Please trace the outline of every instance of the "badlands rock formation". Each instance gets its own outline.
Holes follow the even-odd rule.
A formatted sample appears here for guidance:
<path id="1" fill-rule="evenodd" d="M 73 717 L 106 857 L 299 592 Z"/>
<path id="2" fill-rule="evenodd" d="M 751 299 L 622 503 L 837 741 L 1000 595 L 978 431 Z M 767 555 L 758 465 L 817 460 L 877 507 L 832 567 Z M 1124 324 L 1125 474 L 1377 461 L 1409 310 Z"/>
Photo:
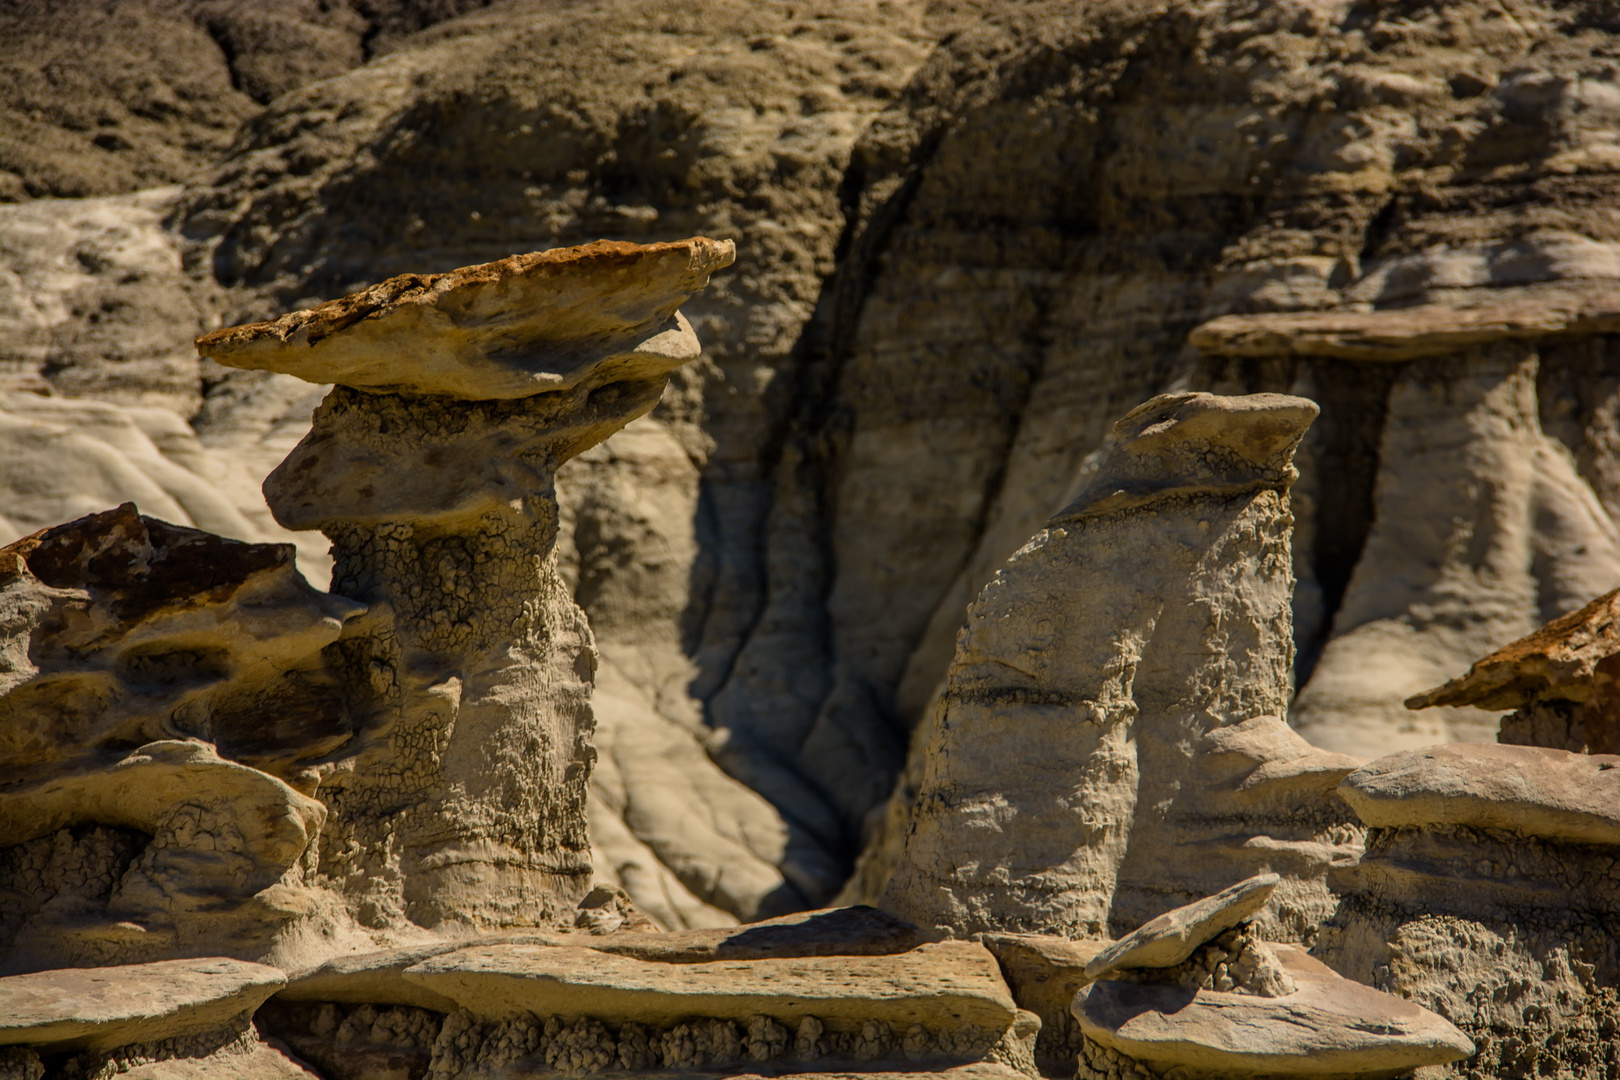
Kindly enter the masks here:
<path id="1" fill-rule="evenodd" d="M 1359 865 L 1337 875 L 1335 887 L 1345 895 L 1316 952 L 1338 972 L 1423 1005 L 1456 1023 L 1479 1045 L 1470 1076 L 1601 1075 L 1618 1065 L 1614 1035 L 1620 1022 L 1620 956 L 1612 930 L 1620 897 L 1614 870 L 1620 835 L 1620 758 L 1525 746 L 1455 744 L 1389 755 L 1350 775 L 1340 790 L 1369 828 L 1366 854 Z"/>
<path id="2" fill-rule="evenodd" d="M 323 838 L 323 872 L 363 900 L 362 920 L 377 927 L 405 920 L 429 928 L 452 921 L 483 927 L 554 924 L 588 892 L 591 873 L 584 804 L 592 760 L 590 694 L 596 659 L 588 626 L 556 572 L 556 467 L 653 407 L 673 370 L 700 352 L 691 329 L 675 310 L 734 257 L 731 244 L 702 239 L 650 246 L 604 243 L 523 256 L 440 275 L 410 275 L 278 320 L 221 330 L 198 340 L 199 351 L 219 362 L 338 383 L 316 413 L 312 431 L 266 481 L 266 498 L 282 526 L 322 530 L 334 543 L 334 591 L 370 608 L 331 660 L 357 728 L 353 757 L 321 777 L 333 815 Z"/>
<path id="3" fill-rule="evenodd" d="M 1497 741 L 1510 744 L 1549 747 L 1577 752 L 1620 753 L 1620 718 L 1614 711 L 1620 703 L 1614 679 L 1620 660 L 1620 621 L 1616 607 L 1619 591 L 1605 594 L 1579 610 L 1562 617 L 1474 663 L 1466 674 L 1407 700 L 1408 709 L 1469 706 L 1490 711 L 1515 710 L 1502 718 Z"/>
<path id="4" fill-rule="evenodd" d="M 1272 343 L 1256 351 L 1186 348 L 1189 331 L 1224 316 L 1460 314 L 1533 304 L 1544 285 L 1600 296 L 1615 280 L 1607 205 L 1614 117 L 1602 8 L 1593 0 L 1529 3 L 1509 19 L 1484 0 L 1413 12 L 1375 6 L 1126 4 L 708 3 L 700 16 L 616 0 L 553 6 L 515 0 L 391 43 L 371 64 L 276 99 L 217 168 L 189 184 L 164 239 L 231 320 L 266 315 L 407 271 L 438 270 L 600 236 L 652 241 L 696 232 L 739 237 L 755 257 L 688 309 L 709 347 L 617 454 L 609 444 L 577 476 L 586 532 L 562 541 L 563 570 L 587 564 L 582 606 L 631 626 L 626 591 L 654 583 L 659 633 L 609 642 L 621 721 L 700 762 L 705 749 L 774 803 L 774 816 L 725 785 L 627 761 L 665 799 L 697 806 L 698 831 L 655 830 L 618 783 L 596 802 L 602 833 L 643 902 L 668 889 L 671 919 L 726 919 L 777 889 L 811 903 L 837 889 L 947 668 L 964 607 L 1014 550 L 1076 492 L 1113 418 L 1161 390 L 1303 393 L 1324 408 L 1300 453 L 1296 678 L 1317 734 L 1360 722 L 1413 739 L 1488 734 L 1472 712 L 1407 714 L 1399 699 L 1453 675 L 1474 657 L 1613 586 L 1611 549 L 1591 506 L 1616 507 L 1615 366 L 1590 323 L 1515 318 L 1501 348 L 1534 350 L 1509 372 L 1457 337 L 1432 357 L 1347 358 Z M 1470 453 L 1535 456 L 1534 473 L 1477 507 L 1490 574 L 1448 561 L 1439 587 L 1432 544 L 1402 545 L 1388 515 L 1406 513 L 1398 457 L 1418 450 L 1438 473 L 1417 502 L 1469 507 Z M 271 415 L 299 413 L 275 382 L 208 369 L 190 377 L 203 441 L 253 443 Z M 89 306 L 103 340 L 149 321 L 140 305 Z M 1400 661 L 1411 685 L 1362 676 L 1361 654 Z M 1435 413 L 1469 451 L 1420 446 Z M 66 388 L 83 354 L 64 350 L 42 378 Z M 670 498 L 646 499 L 642 480 L 655 469 L 671 479 Z M 1517 521 L 1527 482 L 1537 494 L 1535 527 Z M 752 880 L 741 903 L 712 867 Z M 79 207 L 39 201 L 36 214 L 71 216 Z M 70 254 L 64 272 L 104 276 Z"/>
<path id="5" fill-rule="evenodd" d="M 970 610 L 926 752 L 926 770 L 884 907 L 951 936 L 1008 930 L 1094 938 L 1220 888 L 1258 869 L 1276 869 L 1290 879 L 1267 924 L 1294 941 L 1308 937 L 1333 906 L 1322 879 L 1332 862 L 1355 860 L 1359 829 L 1328 790 L 1357 763 L 1300 745 L 1279 719 L 1289 699 L 1292 651 L 1289 486 L 1296 477 L 1291 456 L 1318 410 L 1304 399 L 1275 395 L 1222 398 L 1202 393 L 1157 397 L 1124 416 L 1085 491 L 1013 557 Z"/>

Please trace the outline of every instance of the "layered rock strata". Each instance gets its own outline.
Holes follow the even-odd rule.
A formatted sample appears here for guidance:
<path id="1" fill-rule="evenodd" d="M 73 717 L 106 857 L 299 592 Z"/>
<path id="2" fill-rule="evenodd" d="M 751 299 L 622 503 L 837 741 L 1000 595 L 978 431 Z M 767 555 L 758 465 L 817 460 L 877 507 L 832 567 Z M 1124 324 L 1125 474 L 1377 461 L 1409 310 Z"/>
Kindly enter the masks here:
<path id="1" fill-rule="evenodd" d="M 351 757 L 322 776 L 322 795 L 333 811 L 322 841 L 322 872 L 352 894 L 367 924 L 548 925 L 567 917 L 591 884 L 584 801 L 592 760 L 590 695 L 596 659 L 588 625 L 556 572 L 556 467 L 654 406 L 673 370 L 699 354 L 694 334 L 675 309 L 733 257 L 732 245 L 700 238 L 666 245 L 596 244 L 528 255 L 439 275 L 406 275 L 310 310 L 205 336 L 197 344 L 204 355 L 228 365 L 283 371 L 336 386 L 317 412 L 311 432 L 265 483 L 266 497 L 283 526 L 324 531 L 334 546 L 334 592 L 369 604 L 371 615 L 335 647 L 332 659 L 360 732 Z"/>
<path id="2" fill-rule="evenodd" d="M 1279 718 L 1289 698 L 1292 648 L 1288 489 L 1295 476 L 1290 457 L 1317 410 L 1309 401 L 1274 394 L 1231 398 L 1193 393 L 1156 397 L 1118 421 L 1110 449 L 1084 492 L 1015 555 L 970 610 L 926 753 L 926 772 L 885 907 L 936 932 L 959 935 L 997 929 L 1099 937 L 1263 869 L 1275 868 L 1289 879 L 1267 917 L 1274 933 L 1303 938 L 1332 907 L 1321 880 L 1331 862 L 1353 859 L 1357 836 L 1348 814 L 1325 790 L 1354 765 L 1288 741 Z"/>
<path id="3" fill-rule="evenodd" d="M 1468 1076 L 1573 1075 L 1615 1067 L 1613 1031 L 1620 1022 L 1620 954 L 1613 933 L 1620 897 L 1614 871 L 1620 848 L 1620 758 L 1525 746 L 1457 744 L 1381 757 L 1346 778 L 1341 792 L 1369 827 L 1366 854 L 1358 866 L 1334 878 L 1344 897 L 1315 952 L 1341 974 L 1414 1001 L 1450 1019 L 1480 1044 Z"/>
<path id="4" fill-rule="evenodd" d="M 1508 744 L 1550 747 L 1575 752 L 1620 753 L 1620 695 L 1617 680 L 1620 667 L 1620 591 L 1612 592 L 1475 662 L 1465 674 L 1405 701 L 1409 709 L 1470 707 L 1495 712 L 1512 711 L 1501 717 L 1497 741 Z"/>
<path id="5" fill-rule="evenodd" d="M 1343 363 L 1400 363 L 1388 396 L 1370 532 L 1311 678 L 1293 705 L 1292 721 L 1308 739 L 1326 748 L 1365 756 L 1452 739 L 1488 740 L 1492 734 L 1477 713 L 1449 705 L 1417 715 L 1403 707 L 1404 698 L 1427 689 L 1468 661 L 1584 604 L 1595 582 L 1620 581 L 1620 535 L 1565 446 L 1542 431 L 1538 384 L 1542 349 L 1562 338 L 1590 337 L 1612 331 L 1620 311 L 1612 289 L 1506 288 L 1469 306 L 1421 305 L 1396 311 L 1225 316 L 1193 331 L 1192 342 L 1212 355 L 1249 358 L 1330 358 Z"/>
<path id="6" fill-rule="evenodd" d="M 318 780 L 317 763 L 351 738 L 339 688 L 320 658 L 360 605 L 313 590 L 295 570 L 291 546 L 244 544 L 142 516 L 128 505 L 36 533 L 0 550 L 0 917 L 0 972 L 221 954 L 266 960 L 303 932 L 344 922 L 314 883 L 313 846 L 328 812 L 311 794 Z"/>

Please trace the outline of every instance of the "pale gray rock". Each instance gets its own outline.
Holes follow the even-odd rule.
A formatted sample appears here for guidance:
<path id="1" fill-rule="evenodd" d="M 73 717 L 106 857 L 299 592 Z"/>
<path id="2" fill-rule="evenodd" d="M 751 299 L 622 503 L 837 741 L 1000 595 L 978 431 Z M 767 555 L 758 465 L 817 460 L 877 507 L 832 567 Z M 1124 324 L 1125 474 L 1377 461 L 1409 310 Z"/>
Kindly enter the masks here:
<path id="1" fill-rule="evenodd" d="M 0 978 L 0 1044 L 24 1044 L 38 1048 L 108 1050 L 134 1043 L 154 1042 L 217 1029 L 251 1013 L 286 982 L 282 973 L 274 967 L 218 957 L 116 966 L 66 969 Z"/>
<path id="2" fill-rule="evenodd" d="M 1620 579 L 1620 546 L 1613 524 L 1563 446 L 1540 430 L 1536 382 L 1539 361 L 1533 346 L 1506 338 L 1414 360 L 1394 382 L 1384 425 L 1372 528 L 1333 623 L 1333 636 L 1293 706 L 1291 720 L 1306 738 L 1327 749 L 1371 757 L 1399 749 L 1455 740 L 1489 741 L 1494 725 L 1472 710 L 1448 708 L 1412 713 L 1404 699 L 1435 686 L 1478 657 L 1527 634 L 1545 620 L 1575 610 Z"/>
<path id="3" fill-rule="evenodd" d="M 1278 874 L 1262 874 L 1238 883 L 1221 892 L 1158 916 L 1099 952 L 1086 964 L 1085 975 L 1095 981 L 1116 970 L 1135 968 L 1167 968 L 1180 964 L 1200 946 L 1214 937 L 1254 916 L 1268 901 L 1281 879 Z"/>
<path id="4" fill-rule="evenodd" d="M 1473 1067 L 1488 1076 L 1511 1072 L 1530 1045 L 1535 1066 L 1545 1076 L 1577 1073 L 1614 1022 L 1620 963 L 1611 929 L 1620 910 L 1613 860 L 1620 822 L 1620 758 L 1527 746 L 1467 743 L 1399 753 L 1370 763 L 1345 781 L 1342 794 L 1373 827 L 1362 860 L 1333 877 L 1342 900 L 1313 951 L 1342 974 L 1414 1001 L 1451 1019 L 1480 1045 Z"/>
<path id="5" fill-rule="evenodd" d="M 938 934 L 1002 930 L 1099 937 L 1113 926 L 1131 926 L 1229 885 L 1233 877 L 1274 869 L 1298 881 L 1287 906 L 1268 916 L 1284 936 L 1307 934 L 1332 908 L 1322 880 L 1332 858 L 1298 859 L 1302 841 L 1324 853 L 1339 841 L 1344 812 L 1319 785 L 1303 784 L 1249 821 L 1204 807 L 1267 765 L 1205 740 L 1231 725 L 1281 713 L 1289 694 L 1291 645 L 1288 486 L 1296 476 L 1289 459 L 1317 409 L 1308 401 L 1274 394 L 1231 398 L 1189 393 L 1155 398 L 1118 422 L 1111 447 L 1081 495 L 1014 556 L 970 610 L 933 730 L 902 860 L 884 895 L 883 906 Z M 1279 742 L 1279 761 L 1301 759 L 1301 749 Z"/>
<path id="6" fill-rule="evenodd" d="M 1015 1006 L 992 955 L 977 943 L 947 941 L 888 956 L 790 958 L 674 964 L 641 961 L 580 948 L 512 945 L 476 946 L 430 959 L 405 970 L 405 977 L 455 1001 L 478 1016 L 497 1019 L 524 1011 L 541 1016 L 587 1016 L 609 1022 L 669 1023 L 685 1016 L 743 1019 L 760 1013 L 793 1024 L 807 1017 L 881 1021 L 904 1030 L 912 1024 L 951 1029 L 973 1026 L 998 1035 L 1013 1023 Z"/>
<path id="7" fill-rule="evenodd" d="M 1395 1077 L 1424 1066 L 1442 1065 L 1471 1055 L 1473 1043 L 1448 1021 L 1414 1004 L 1345 979 L 1297 948 L 1277 945 L 1277 953 L 1297 986 L 1296 992 L 1276 998 L 1202 990 L 1192 993 L 1180 987 L 1104 980 L 1081 989 L 1073 1008 L 1084 1035 L 1105 1047 L 1157 1070 L 1177 1070 L 1186 1077 L 1264 1076 Z"/>

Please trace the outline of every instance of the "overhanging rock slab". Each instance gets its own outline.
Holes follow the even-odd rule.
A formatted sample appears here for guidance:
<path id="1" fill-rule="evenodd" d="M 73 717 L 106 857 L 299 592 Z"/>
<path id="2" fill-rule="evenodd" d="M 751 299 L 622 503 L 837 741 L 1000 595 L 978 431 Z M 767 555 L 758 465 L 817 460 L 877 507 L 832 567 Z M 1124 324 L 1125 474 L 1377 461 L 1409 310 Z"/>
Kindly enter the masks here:
<path id="1" fill-rule="evenodd" d="M 432 958 L 405 970 L 404 977 L 454 1001 L 477 1016 L 493 1019 L 528 1011 L 538 1016 L 590 1017 L 609 1022 L 665 1023 L 688 1017 L 739 1019 L 762 1014 L 786 1022 L 808 1017 L 884 1021 L 903 1029 L 917 1023 L 934 1028 L 978 1027 L 997 1034 L 1014 1020 L 1015 1006 L 994 957 L 978 943 L 948 941 L 889 956 L 786 958 L 682 964 L 647 962 L 585 948 L 520 945 L 479 946 Z"/>
<path id="2" fill-rule="evenodd" d="M 93 968 L 71 968 L 0 978 L 0 1044 L 24 1044 L 38 1048 L 104 1050 L 216 1029 L 253 1010 L 286 982 L 281 971 L 269 966 L 222 958 L 204 958 Z"/>

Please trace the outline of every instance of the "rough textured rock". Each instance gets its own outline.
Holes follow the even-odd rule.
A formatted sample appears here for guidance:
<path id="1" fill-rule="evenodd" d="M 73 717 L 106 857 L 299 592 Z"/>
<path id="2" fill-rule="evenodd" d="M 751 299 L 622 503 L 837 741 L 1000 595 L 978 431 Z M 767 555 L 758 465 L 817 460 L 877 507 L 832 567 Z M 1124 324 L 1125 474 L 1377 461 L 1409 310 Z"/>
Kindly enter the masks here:
<path id="1" fill-rule="evenodd" d="M 482 0 L 359 0 L 333 4 L 302 0 L 266 7 L 213 0 L 180 3 L 83 1 L 64 4 L 10 3 L 0 10 L 0 130 L 0 202 L 42 195 L 76 196 L 114 193 L 185 179 L 229 147 L 239 125 L 274 97 L 301 84 L 335 75 L 386 49 L 402 36 L 479 4 Z"/>
<path id="2" fill-rule="evenodd" d="M 1620 580 L 1620 537 L 1565 446 L 1541 431 L 1537 393 L 1540 341 L 1558 336 L 1603 334 L 1614 293 L 1542 292 L 1527 287 L 1478 308 L 1417 307 L 1387 318 L 1381 314 L 1229 316 L 1195 332 L 1193 341 L 1227 356 L 1327 355 L 1342 359 L 1411 360 L 1389 389 L 1371 527 L 1309 684 L 1294 703 L 1292 722 L 1317 745 L 1367 756 L 1453 738 L 1488 739 L 1475 715 L 1458 709 L 1415 715 L 1404 708 L 1404 697 L 1432 685 L 1467 659 L 1524 634 L 1539 622 L 1582 605 L 1596 584 Z"/>
<path id="3" fill-rule="evenodd" d="M 217 330 L 196 340 L 199 353 L 226 366 L 286 373 L 310 381 L 385 392 L 438 395 L 475 400 L 510 399 L 573 389 L 583 382 L 638 381 L 661 377 L 700 354 L 696 336 L 675 309 L 708 284 L 710 274 L 732 264 L 735 246 L 701 237 L 689 241 L 642 245 L 601 241 L 575 248 L 550 249 L 436 275 L 402 275 L 360 292 L 277 320 Z"/>
<path id="4" fill-rule="evenodd" d="M 167 741 L 147 744 L 127 756 L 78 760 L 38 781 L 12 781 L 0 791 L 0 879 L 8 891 L 0 906 L 7 917 L 0 938 L 7 947 L 0 969 L 35 970 L 51 966 L 129 962 L 167 956 L 228 955 L 271 959 L 290 924 L 318 913 L 332 919 L 310 881 L 312 866 L 306 857 L 326 817 L 325 807 L 262 771 L 222 760 L 208 744 Z"/>
<path id="5" fill-rule="evenodd" d="M 1277 874 L 1263 874 L 1246 880 L 1216 894 L 1156 917 L 1096 954 L 1086 965 L 1085 975 L 1095 981 L 1118 969 L 1174 967 L 1187 959 L 1199 946 L 1254 916 L 1265 906 L 1281 879 Z"/>
<path id="6" fill-rule="evenodd" d="M 1087 963 L 1109 943 L 1102 941 L 1077 941 L 1046 935 L 1022 934 L 982 934 L 980 940 L 995 955 L 1019 1008 L 1035 1013 L 1041 1024 L 1033 1053 L 1036 1066 L 1043 1075 L 1063 1076 L 1073 1072 L 1082 1037 L 1071 1009 L 1077 991 L 1091 980 L 1084 974 Z"/>
<path id="7" fill-rule="evenodd" d="M 1335 875 L 1342 902 L 1317 943 L 1316 954 L 1344 975 L 1419 1003 L 1453 1021 L 1476 1041 L 1480 1052 L 1460 1071 L 1479 1077 L 1577 1074 L 1606 1067 L 1602 1033 L 1620 1024 L 1620 954 L 1611 931 L 1620 897 L 1614 876 L 1616 758 L 1532 747 L 1483 744 L 1438 747 L 1374 761 L 1345 781 L 1345 795 L 1372 824 L 1362 862 Z"/>
<path id="8" fill-rule="evenodd" d="M 250 1014 L 286 981 L 280 971 L 269 966 L 219 958 L 50 971 L 0 978 L 0 1044 L 26 1044 L 39 1048 L 104 1050 L 207 1032 Z"/>
<path id="9" fill-rule="evenodd" d="M 1602 285 L 1615 279 L 1610 198 L 1613 120 L 1604 9 L 1593 0 L 1530 4 L 1510 20 L 1481 0 L 1420 12 L 1366 5 L 1033 4 L 940 15 L 943 5 L 717 4 L 695 16 L 603 0 L 557 10 L 515 2 L 443 26 L 357 71 L 285 96 L 248 129 L 228 162 L 188 192 L 182 221 L 197 272 L 237 288 L 229 306 L 255 317 L 404 271 L 449 269 L 527 246 L 705 233 L 740 237 L 756 263 L 689 309 L 711 348 L 658 412 L 690 456 L 693 515 L 627 549 L 628 569 L 690 534 L 681 649 L 696 669 L 695 696 L 722 731 L 714 752 L 786 811 L 795 849 L 847 860 L 946 667 L 965 605 L 1003 562 L 1066 499 L 1113 418 L 1158 390 L 1292 391 L 1317 399 L 1325 415 L 1303 447 L 1296 628 L 1302 677 L 1320 654 L 1372 521 L 1390 388 L 1414 363 L 1440 367 L 1461 355 L 1371 363 L 1321 355 L 1192 355 L 1186 333 L 1222 315 L 1357 317 L 1356 341 L 1386 340 L 1369 321 L 1460 308 L 1538 352 L 1534 411 L 1603 504 L 1615 507 L 1615 361 L 1589 318 L 1522 318 L 1513 310 L 1536 283 Z M 1353 650 L 1328 666 L 1317 701 L 1385 713 L 1394 699 L 1348 681 L 1359 668 Z M 1558 593 L 1588 598 L 1614 584 L 1582 577 L 1578 529 L 1556 526 Z M 628 824 L 615 861 L 667 886 L 676 879 Z M 713 918 L 722 910 L 683 884 L 667 907 L 673 920 Z M 1377 612 L 1428 636 L 1419 609 Z M 690 715 L 694 700 L 658 691 L 658 708 Z M 757 868 L 772 857 L 746 845 L 726 855 Z M 210 401 L 248 384 L 209 378 Z M 1398 579 L 1405 565 L 1380 561 L 1377 581 Z M 1423 341 L 1462 343 L 1451 329 Z"/>
<path id="10" fill-rule="evenodd" d="M 1278 945 L 1277 951 L 1298 988 L 1294 993 L 1274 998 L 1201 990 L 1193 994 L 1179 987 L 1103 980 L 1083 988 L 1073 1008 L 1084 1035 L 1108 1049 L 1159 1070 L 1189 1077 L 1252 1076 L 1400 1076 L 1415 1068 L 1450 1063 L 1473 1053 L 1473 1043 L 1450 1023 L 1423 1008 L 1343 978 L 1298 949 Z"/>
<path id="11" fill-rule="evenodd" d="M 0 593 L 4 614 L 0 708 L 5 780 L 16 780 L 58 763 L 169 738 L 197 738 L 218 745 L 227 757 L 248 762 L 288 780 L 350 736 L 341 701 L 319 655 L 361 606 L 312 589 L 296 570 L 291 546 L 241 543 L 140 515 L 129 504 L 42 531 L 0 550 Z"/>
<path id="12" fill-rule="evenodd" d="M 370 364 L 401 321 L 415 329 L 410 350 L 388 354 L 388 386 L 429 392 L 387 395 L 338 384 L 317 411 L 311 431 L 264 483 L 276 519 L 291 529 L 320 529 L 334 542 L 334 593 L 363 600 L 371 610 L 330 657 L 358 731 L 352 755 L 320 776 L 332 815 L 322 839 L 321 872 L 348 893 L 366 925 L 463 923 L 478 927 L 560 925 L 590 886 L 584 800 L 592 761 L 590 691 L 597 662 L 588 625 L 557 573 L 555 469 L 654 406 L 674 368 L 697 353 L 689 326 L 668 327 L 676 305 L 732 257 L 730 245 L 699 239 L 667 246 L 597 245 L 520 257 L 423 281 L 403 279 L 284 320 L 220 332 L 200 342 L 237 363 L 291 370 L 306 378 L 351 380 L 378 390 Z M 506 355 L 501 337 L 482 337 L 456 322 L 496 319 L 505 302 L 576 316 L 549 324 L 555 335 Z M 576 366 L 559 380 L 503 381 L 569 357 Z"/>
<path id="13" fill-rule="evenodd" d="M 1467 673 L 1406 701 L 1410 710 L 1442 706 L 1513 712 L 1502 717 L 1498 740 L 1503 743 L 1547 747 L 1578 752 L 1620 753 L 1620 717 L 1614 713 L 1620 700 L 1615 678 L 1620 662 L 1612 658 L 1620 652 L 1616 610 L 1620 591 L 1614 591 L 1475 662 Z"/>
<path id="14" fill-rule="evenodd" d="M 920 943 L 915 928 L 869 908 L 845 908 L 800 913 L 739 927 L 651 933 L 625 931 L 606 934 L 520 934 L 485 937 L 481 944 L 522 944 L 591 949 L 644 962 L 689 963 L 787 958 L 883 955 L 906 952 Z M 296 973 L 280 996 L 286 1000 L 415 1006 L 444 1012 L 453 1011 L 454 1005 L 447 997 L 403 976 L 404 971 L 423 961 L 463 948 L 465 941 L 447 940 L 370 953 L 336 957 L 308 971 Z"/>
<path id="15" fill-rule="evenodd" d="M 1291 846 L 1322 852 L 1338 826 L 1326 795 L 1306 791 L 1287 830 L 1272 838 L 1268 820 L 1236 821 L 1208 802 L 1205 789 L 1239 787 L 1245 770 L 1230 771 L 1210 734 L 1259 716 L 1276 716 L 1289 696 L 1291 651 L 1288 487 L 1295 476 L 1290 457 L 1317 409 L 1298 397 L 1183 394 L 1155 398 L 1118 421 L 1110 449 L 1081 495 L 1014 556 L 971 609 L 944 692 L 902 860 L 884 896 L 884 907 L 937 932 L 1028 931 L 1097 936 L 1113 925 L 1134 925 L 1272 864 L 1301 882 L 1280 922 L 1282 933 L 1302 934 L 1331 907 L 1321 883 L 1327 860 L 1310 865 L 1285 857 Z"/>
<path id="16" fill-rule="evenodd" d="M 1538 747 L 1462 744 L 1401 753 L 1380 758 L 1347 777 L 1339 791 L 1367 825 L 1385 830 L 1417 826 L 1465 826 L 1480 829 L 1509 831 L 1550 840 L 1593 845 L 1620 845 L 1620 756 L 1578 754 Z"/>
<path id="17" fill-rule="evenodd" d="M 808 1017 L 881 1021 L 904 1029 L 914 1024 L 951 1029 L 974 1026 L 998 1036 L 1014 1021 L 1014 1004 L 991 954 L 977 943 L 933 943 L 891 956 L 798 958 L 671 964 L 635 960 L 578 948 L 511 945 L 476 946 L 426 960 L 406 970 L 405 977 L 452 999 L 483 1019 L 499 1019 L 525 1011 L 541 1016 L 588 1016 L 607 1022 L 670 1023 L 688 1015 L 741 1020 L 760 1013 L 791 1024 Z"/>
<path id="18" fill-rule="evenodd" d="M 509 4 L 455 21 L 365 68 L 278 101 L 216 176 L 191 188 L 182 229 L 198 243 L 194 264 L 240 290 L 236 299 L 256 316 L 406 272 L 441 271 L 510 253 L 609 238 L 646 242 L 695 233 L 735 238 L 746 262 L 684 306 L 705 346 L 651 419 L 681 454 L 680 505 L 668 511 L 619 501 L 646 441 L 604 469 L 570 467 L 612 526 L 628 516 L 636 528 L 597 562 L 603 538 L 587 529 L 579 554 L 594 569 L 579 600 L 594 622 L 615 602 L 612 587 L 651 572 L 670 583 L 680 660 L 691 669 L 676 689 L 658 652 L 629 641 L 605 654 L 635 685 L 624 720 L 687 739 L 704 702 L 758 663 L 737 653 L 751 633 L 772 634 L 783 620 L 764 614 L 766 574 L 799 571 L 792 563 L 770 570 L 760 551 L 785 420 L 799 399 L 801 338 L 836 258 L 846 211 L 839 189 L 862 129 L 899 93 L 938 33 L 923 4 L 721 2 L 691 11 L 647 7 L 629 0 L 593 0 L 561 12 L 542 2 Z M 857 819 L 833 806 L 821 784 L 844 773 L 882 799 L 899 745 L 892 733 L 877 769 L 822 764 L 798 715 L 822 693 L 819 660 L 808 655 L 786 701 L 734 694 L 725 757 L 733 771 L 782 809 L 771 813 L 786 839 L 765 842 L 761 809 L 712 779 L 672 798 L 699 799 L 693 819 L 714 821 L 713 836 L 649 834 L 646 815 L 605 790 L 597 819 L 615 832 L 613 861 L 643 880 L 624 883 L 640 905 L 672 925 L 755 914 L 767 871 L 787 863 L 785 905 L 824 902 L 838 889 L 858 838 Z M 754 881 L 739 898 L 712 892 L 691 867 L 727 864 Z M 642 772 L 658 788 L 679 788 L 691 769 Z M 784 521 L 785 535 L 814 548 L 817 528 Z M 676 900 L 659 905 L 653 878 L 667 884 L 678 873 Z M 804 488 L 799 503 L 813 522 L 815 492 Z M 772 723 L 786 705 L 793 722 Z"/>

